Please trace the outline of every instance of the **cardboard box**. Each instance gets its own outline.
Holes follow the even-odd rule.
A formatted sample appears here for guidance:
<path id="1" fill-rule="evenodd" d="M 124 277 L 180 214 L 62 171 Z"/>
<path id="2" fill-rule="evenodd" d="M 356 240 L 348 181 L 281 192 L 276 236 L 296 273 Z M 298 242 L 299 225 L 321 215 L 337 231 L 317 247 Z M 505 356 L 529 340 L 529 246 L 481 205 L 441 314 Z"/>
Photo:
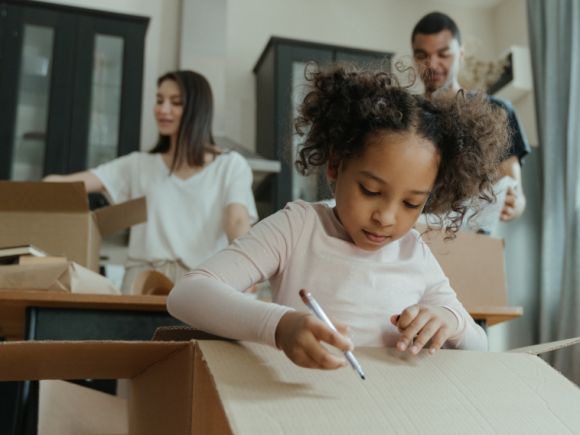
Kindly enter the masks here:
<path id="1" fill-rule="evenodd" d="M 64 258 L 52 257 L 40 257 L 40 258 L 23 259 L 23 264 L 18 265 L 0 266 L 0 290 L 14 289 L 60 291 L 76 293 L 103 294 L 121 294 L 120 290 L 107 278 Z"/>
<path id="2" fill-rule="evenodd" d="M 504 249 L 504 244 L 503 240 L 480 234 L 463 231 L 458 232 L 456 238 L 452 240 L 445 240 L 445 235 L 438 231 L 434 230 L 423 233 L 423 239 L 428 245 L 450 281 L 451 286 L 456 292 L 460 301 L 468 308 L 487 306 L 508 306 L 505 270 Z M 425 227 L 417 225 L 417 230 L 421 232 L 425 231 Z"/>
<path id="3" fill-rule="evenodd" d="M 238 434 L 307 434 L 464 433 L 477 434 L 500 433 L 580 433 L 580 389 L 536 356 L 526 353 L 491 353 L 444 350 L 432 356 L 424 352 L 417 356 L 401 355 L 393 349 L 377 348 L 359 348 L 355 352 L 367 375 L 367 381 L 361 381 L 349 367 L 334 371 L 303 369 L 292 364 L 280 351 L 258 344 L 221 341 L 188 341 L 184 342 L 6 342 L 0 344 L 0 380 L 45 379 L 101 379 L 130 378 L 128 406 L 128 433 L 141 435 Z M 105 423 L 97 419 L 91 429 L 84 423 L 82 434 L 103 433 Z M 95 397 L 90 408 L 77 409 L 78 414 L 103 411 Z M 81 400 L 51 403 L 51 407 L 74 408 Z M 59 435 L 70 433 L 60 424 Z M 579 338 L 563 344 L 579 342 Z M 56 410 L 49 415 L 61 415 Z"/>
<path id="4" fill-rule="evenodd" d="M 54 256 L 61 256 L 98 272 L 101 238 L 105 236 L 146 220 L 146 206 L 144 197 L 120 204 L 102 208 L 91 212 L 88 205 L 88 198 L 83 183 L 60 183 L 0 181 L 0 246 L 32 244 Z"/>

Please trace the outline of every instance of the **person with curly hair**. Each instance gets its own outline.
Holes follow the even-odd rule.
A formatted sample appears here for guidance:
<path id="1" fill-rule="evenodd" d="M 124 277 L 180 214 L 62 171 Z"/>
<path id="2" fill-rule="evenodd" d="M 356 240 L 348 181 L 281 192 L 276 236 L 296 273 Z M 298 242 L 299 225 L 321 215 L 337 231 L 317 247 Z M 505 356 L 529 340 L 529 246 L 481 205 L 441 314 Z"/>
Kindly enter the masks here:
<path id="1" fill-rule="evenodd" d="M 335 208 L 325 202 L 309 203 L 298 200 L 258 223 L 246 234 L 178 282 L 168 297 L 167 308 L 172 315 L 196 328 L 234 339 L 262 342 L 282 350 L 298 366 L 333 370 L 345 365 L 345 359 L 329 352 L 320 342 L 325 342 L 345 352 L 355 346 L 387 346 L 415 354 L 425 347 L 432 353 L 442 347 L 478 350 L 487 350 L 487 337 L 461 304 L 438 263 L 413 226 L 424 209 L 440 216 L 450 238 L 456 233 L 471 198 L 487 195 L 508 143 L 505 113 L 478 96 L 443 96 L 430 99 L 410 93 L 385 72 L 335 66 L 328 70 L 308 70 L 306 75 L 312 87 L 302 103 L 296 123 L 297 132 L 303 139 L 297 162 L 298 170 L 307 174 L 323 168 L 332 186 L 336 202 Z M 299 296 L 300 289 L 309 290 L 336 322 L 338 333 L 307 312 Z M 268 278 L 273 288 L 273 303 L 242 297 L 243 289 Z"/>

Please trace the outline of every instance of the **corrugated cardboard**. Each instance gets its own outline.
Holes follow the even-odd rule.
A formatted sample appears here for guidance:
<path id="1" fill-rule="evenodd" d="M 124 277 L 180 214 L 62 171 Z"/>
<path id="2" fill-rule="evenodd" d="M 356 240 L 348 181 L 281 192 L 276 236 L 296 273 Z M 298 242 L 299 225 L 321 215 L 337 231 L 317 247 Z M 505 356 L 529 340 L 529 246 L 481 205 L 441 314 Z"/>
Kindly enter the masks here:
<path id="1" fill-rule="evenodd" d="M 54 256 L 63 256 L 94 271 L 98 271 L 101 237 L 146 220 L 146 206 L 144 197 L 120 204 L 107 207 L 91 212 L 88 206 L 88 198 L 83 183 L 57 183 L 0 181 L 0 246 L 32 244 Z"/>
<path id="2" fill-rule="evenodd" d="M 185 342 L 9 342 L 0 344 L 0 380 L 81 378 L 103 379 L 126 378 L 131 380 L 128 408 L 130 434 L 188 434 L 313 434 L 457 433 L 461 434 L 518 433 L 580 433 L 580 390 L 538 357 L 524 353 L 491 353 L 443 350 L 432 356 L 424 352 L 417 356 L 401 355 L 393 349 L 375 348 L 358 348 L 355 352 L 367 375 L 367 381 L 361 381 L 349 367 L 334 371 L 303 369 L 292 364 L 282 352 L 263 345 L 222 341 L 189 341 Z"/>
<path id="3" fill-rule="evenodd" d="M 480 234 L 463 231 L 458 232 L 456 238 L 451 240 L 445 240 L 445 236 L 441 231 L 434 230 L 423 233 L 422 238 L 428 245 L 449 279 L 461 302 L 468 308 L 486 306 L 506 306 L 508 302 L 504 260 L 504 245 L 503 240 Z M 421 232 L 425 231 L 425 227 L 418 225 L 417 230 Z"/>
<path id="4" fill-rule="evenodd" d="M 75 435 L 96 433 L 103 434 L 128 434 L 128 416 L 127 403 L 125 399 L 107 394 L 68 382 L 53 380 L 40 381 L 39 396 L 38 427 L 38 435 Z"/>
<path id="5" fill-rule="evenodd" d="M 0 266 L 0 289 L 6 290 L 11 289 L 66 291 L 74 293 L 105 294 L 121 294 L 120 290 L 109 280 L 103 276 L 66 259 L 55 257 L 46 257 L 38 259 L 27 260 L 27 264 Z"/>

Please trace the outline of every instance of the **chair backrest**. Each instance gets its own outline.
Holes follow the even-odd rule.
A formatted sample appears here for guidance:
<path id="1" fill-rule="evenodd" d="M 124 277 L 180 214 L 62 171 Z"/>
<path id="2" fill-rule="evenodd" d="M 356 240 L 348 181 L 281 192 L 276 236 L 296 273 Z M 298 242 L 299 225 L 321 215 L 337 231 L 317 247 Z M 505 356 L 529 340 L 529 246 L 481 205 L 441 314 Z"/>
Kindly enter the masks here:
<path id="1" fill-rule="evenodd" d="M 424 232 L 426 227 L 418 225 L 416 229 L 423 234 L 422 238 L 428 245 L 448 277 L 461 302 L 468 308 L 488 306 L 507 306 L 507 291 L 505 277 L 504 254 L 504 244 L 503 240 L 480 234 L 460 231 L 455 239 L 446 241 L 443 233 L 436 230 Z"/>

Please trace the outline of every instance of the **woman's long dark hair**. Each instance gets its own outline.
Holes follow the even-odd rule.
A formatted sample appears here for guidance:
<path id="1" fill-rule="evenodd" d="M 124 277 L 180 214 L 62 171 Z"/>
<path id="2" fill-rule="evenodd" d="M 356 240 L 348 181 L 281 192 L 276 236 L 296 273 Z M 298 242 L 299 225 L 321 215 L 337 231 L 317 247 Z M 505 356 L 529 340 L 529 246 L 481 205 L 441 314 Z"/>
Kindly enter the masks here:
<path id="1" fill-rule="evenodd" d="M 197 72 L 186 70 L 165 73 L 156 81 L 159 87 L 165 80 L 173 80 L 177 84 L 180 91 L 183 108 L 183 112 L 178 131 L 176 147 L 171 167 L 172 172 L 184 163 L 191 167 L 196 166 L 203 166 L 205 162 L 205 152 L 219 154 L 215 144 L 212 131 L 213 111 L 213 97 L 210 85 L 206 78 Z M 160 134 L 158 141 L 150 153 L 164 153 L 170 150 L 170 136 Z"/>

